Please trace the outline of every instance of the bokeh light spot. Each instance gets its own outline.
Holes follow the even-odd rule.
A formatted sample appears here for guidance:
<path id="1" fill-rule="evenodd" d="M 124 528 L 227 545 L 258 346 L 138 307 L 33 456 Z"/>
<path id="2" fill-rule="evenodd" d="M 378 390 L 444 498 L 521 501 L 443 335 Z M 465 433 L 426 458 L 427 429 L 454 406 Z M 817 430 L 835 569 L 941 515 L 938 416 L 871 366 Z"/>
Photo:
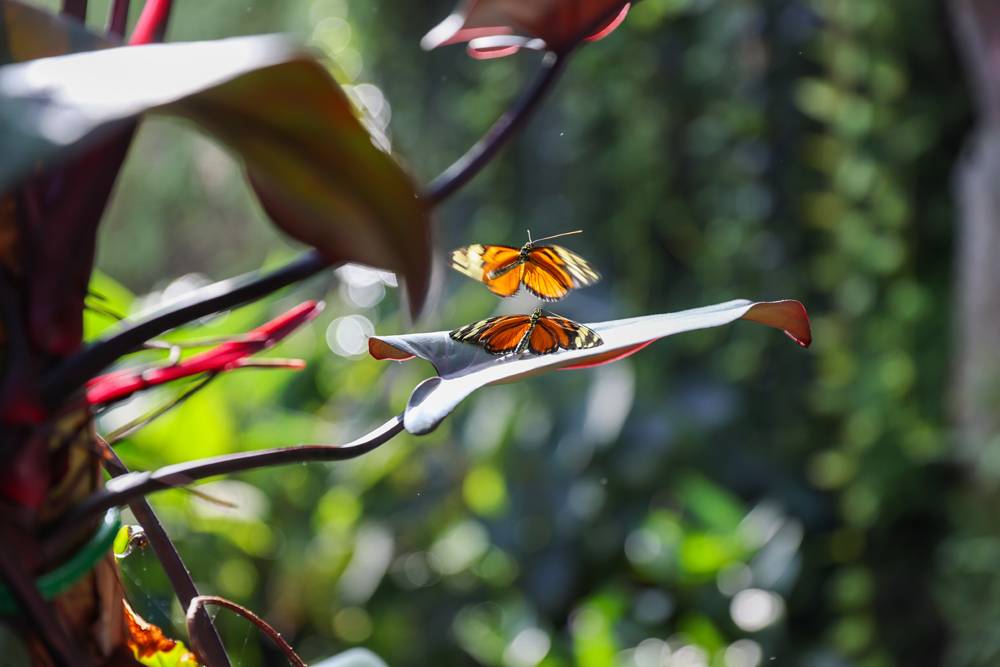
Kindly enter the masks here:
<path id="1" fill-rule="evenodd" d="M 780 618 L 784 611 L 784 601 L 780 596 L 772 592 L 760 589 L 752 588 L 738 592 L 733 598 L 730 607 L 730 612 L 733 622 L 742 629 L 748 632 L 756 632 L 765 628 L 772 624 Z"/>
<path id="2" fill-rule="evenodd" d="M 326 341 L 331 351 L 341 356 L 358 356 L 364 354 L 367 350 L 368 338 L 374 334 L 374 327 L 371 321 L 360 315 L 351 315 L 334 319 L 327 328 L 326 335 Z"/>

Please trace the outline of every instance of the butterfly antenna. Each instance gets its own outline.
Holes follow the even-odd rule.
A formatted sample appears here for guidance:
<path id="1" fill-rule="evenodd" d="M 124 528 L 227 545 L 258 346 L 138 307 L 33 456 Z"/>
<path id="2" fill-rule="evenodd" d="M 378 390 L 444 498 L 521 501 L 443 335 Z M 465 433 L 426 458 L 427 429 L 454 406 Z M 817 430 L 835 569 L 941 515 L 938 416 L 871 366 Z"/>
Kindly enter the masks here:
<path id="1" fill-rule="evenodd" d="M 529 244 L 533 243 L 531 236 L 530 229 L 527 229 L 528 242 Z"/>
<path id="2" fill-rule="evenodd" d="M 543 241 L 559 238 L 567 236 L 579 234 L 583 233 L 583 229 L 575 230 L 554 235 L 538 239 L 531 241 L 529 233 L 529 242 L 536 244 Z"/>

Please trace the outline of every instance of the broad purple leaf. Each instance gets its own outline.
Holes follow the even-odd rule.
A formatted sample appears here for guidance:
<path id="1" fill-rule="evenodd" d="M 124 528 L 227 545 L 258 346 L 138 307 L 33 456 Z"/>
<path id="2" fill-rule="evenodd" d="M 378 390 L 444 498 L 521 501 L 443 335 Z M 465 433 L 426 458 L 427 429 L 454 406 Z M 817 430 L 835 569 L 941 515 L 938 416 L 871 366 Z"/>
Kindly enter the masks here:
<path id="1" fill-rule="evenodd" d="M 0 144 L 6 148 L 0 159 L 0 192 L 20 181 L 39 163 L 61 161 L 147 112 L 160 112 L 192 119 L 242 157 L 263 205 L 274 221 L 290 235 L 318 248 L 332 262 L 353 261 L 398 272 L 406 278 L 411 308 L 417 312 L 424 301 L 430 274 L 429 213 L 412 182 L 390 155 L 377 148 L 342 90 L 314 56 L 276 36 L 257 36 L 206 42 L 126 47 L 36 60 L 0 68 Z"/>
<path id="2" fill-rule="evenodd" d="M 540 356 L 528 354 L 497 357 L 474 345 L 453 340 L 447 331 L 393 336 L 376 336 L 369 339 L 369 353 L 376 359 L 406 360 L 417 357 L 427 360 L 435 367 L 439 375 L 422 382 L 412 393 L 404 415 L 404 426 L 411 433 L 424 434 L 433 430 L 465 398 L 478 388 L 488 385 L 508 382 L 553 370 L 591 367 L 627 357 L 660 338 L 688 331 L 719 326 L 741 319 L 746 319 L 784 330 L 787 335 L 804 347 L 811 343 L 809 320 L 804 307 L 797 301 L 757 302 L 735 300 L 719 304 L 673 313 L 645 316 L 586 325 L 602 336 L 603 345 L 591 349 L 562 351 Z"/>

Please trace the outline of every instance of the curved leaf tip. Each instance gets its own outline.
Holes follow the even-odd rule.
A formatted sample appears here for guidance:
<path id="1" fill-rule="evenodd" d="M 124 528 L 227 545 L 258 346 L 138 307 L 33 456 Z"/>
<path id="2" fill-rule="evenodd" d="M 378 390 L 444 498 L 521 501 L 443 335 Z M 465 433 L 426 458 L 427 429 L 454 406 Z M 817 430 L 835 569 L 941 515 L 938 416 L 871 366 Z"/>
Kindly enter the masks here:
<path id="1" fill-rule="evenodd" d="M 784 300 L 780 301 L 755 303 L 741 319 L 753 321 L 782 330 L 793 340 L 803 347 L 810 347 L 812 340 L 811 327 L 807 311 L 801 302 L 794 300 Z"/>
<path id="2" fill-rule="evenodd" d="M 586 325 L 603 337 L 604 345 L 592 348 L 561 351 L 540 356 L 527 354 L 495 357 L 478 346 L 454 341 L 446 331 L 395 336 L 374 336 L 369 339 L 369 351 L 374 359 L 402 361 L 416 357 L 431 361 L 439 375 L 422 383 L 413 391 L 404 415 L 404 426 L 412 434 L 431 432 L 464 398 L 482 386 L 507 382 L 549 371 L 588 368 L 619 360 L 637 352 L 660 338 L 683 332 L 719 326 L 741 319 L 746 319 L 780 329 L 803 347 L 811 343 L 809 319 L 805 309 L 799 301 L 753 302 L 746 300 L 735 300 L 710 306 L 673 313 L 645 316 Z"/>
<path id="3" fill-rule="evenodd" d="M 406 352 L 396 347 L 380 338 L 372 336 L 368 340 L 368 347 L 369 353 L 375 360 L 384 360 L 405 361 L 414 358 L 414 355 Z"/>

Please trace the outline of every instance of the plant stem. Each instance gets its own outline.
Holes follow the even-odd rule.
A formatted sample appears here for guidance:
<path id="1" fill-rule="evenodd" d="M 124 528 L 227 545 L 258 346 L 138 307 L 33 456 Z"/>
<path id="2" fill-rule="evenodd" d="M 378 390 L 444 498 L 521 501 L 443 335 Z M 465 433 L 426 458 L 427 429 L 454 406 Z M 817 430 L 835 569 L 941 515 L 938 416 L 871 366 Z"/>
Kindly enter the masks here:
<path id="1" fill-rule="evenodd" d="M 127 24 L 130 5 L 130 0 L 114 0 L 111 7 L 108 22 L 108 33 L 119 38 L 123 37 Z"/>
<path id="2" fill-rule="evenodd" d="M 89 664 L 85 655 L 76 646 L 52 607 L 44 600 L 34 584 L 32 575 L 22 567 L 15 550 L 6 547 L 0 549 L 0 577 L 5 581 L 25 616 L 24 620 L 33 633 L 42 640 L 54 664 L 60 667 L 78 667 Z M 0 526 L 0 537 L 7 546 L 15 543 L 8 534 L 9 530 L 6 526 Z"/>
<path id="3" fill-rule="evenodd" d="M 129 502 L 129 507 L 143 529 L 173 588 L 181 607 L 187 609 L 193 600 L 200 595 L 188 569 L 159 519 L 145 498 L 139 498 Z M 198 635 L 201 659 L 209 667 L 229 667 L 230 663 L 223 643 L 209 615 L 202 611 L 189 621 L 189 633 Z M 111 447 L 107 446 L 105 452 L 107 456 L 105 467 L 113 477 L 123 476 L 130 472 Z"/>
<path id="4" fill-rule="evenodd" d="M 330 266 L 330 262 L 315 251 L 309 251 L 278 270 L 267 273 L 255 272 L 209 285 L 190 294 L 181 301 L 141 318 L 133 323 L 124 322 L 121 330 L 107 338 L 98 341 L 60 364 L 45 378 L 42 391 L 43 404 L 50 409 L 56 407 L 88 381 L 122 356 L 138 349 L 147 341 L 169 330 L 201 318 L 254 300 L 307 278 Z"/>
<path id="5" fill-rule="evenodd" d="M 153 492 L 185 485 L 204 478 L 270 466 L 311 461 L 335 461 L 352 459 L 368 453 L 391 439 L 403 430 L 403 415 L 397 415 L 364 436 L 343 445 L 304 445 L 225 455 L 170 465 L 151 472 L 133 472 L 110 481 L 106 487 L 92 494 L 54 523 L 48 531 L 46 551 L 57 550 L 74 539 L 79 528 L 87 525 L 87 518 L 101 514 L 111 507 L 125 504 Z"/>
<path id="6" fill-rule="evenodd" d="M 120 357 L 137 349 L 145 342 L 171 329 L 216 312 L 249 302 L 307 278 L 330 266 L 330 262 L 314 250 L 306 253 L 282 268 L 267 274 L 254 273 L 219 282 L 196 291 L 179 305 L 173 305 L 124 328 L 109 338 L 98 341 L 55 368 L 46 379 L 42 391 L 43 404 L 51 410 Z M 557 79 L 568 57 L 568 53 L 561 56 L 546 54 L 539 75 L 512 107 L 508 109 L 479 141 L 428 186 L 425 196 L 433 206 L 442 202 L 465 184 L 487 164 L 507 140 L 525 121 Z"/>
<path id="7" fill-rule="evenodd" d="M 203 389 L 218 376 L 217 372 L 202 377 L 187 387 L 178 395 L 166 403 L 155 408 L 149 412 L 125 424 L 109 433 L 106 437 L 109 448 L 116 444 L 121 440 L 129 436 L 158 418 L 184 403 L 190 398 Z"/>
<path id="8" fill-rule="evenodd" d="M 86 17 L 88 4 L 88 0 L 62 0 L 61 12 L 62 15 L 71 17 L 82 23 L 86 23 Z"/>
<path id="9" fill-rule="evenodd" d="M 163 41 L 169 21 L 170 14 L 172 9 L 172 0 L 147 0 L 129 40 L 129 45 L 142 45 Z"/>
<path id="10" fill-rule="evenodd" d="M 214 596 L 198 596 L 191 601 L 187 608 L 187 620 L 193 651 L 200 657 L 204 656 L 200 640 L 191 630 L 193 623 L 199 614 L 204 614 L 204 607 L 208 605 L 215 605 L 224 607 L 242 616 L 250 621 L 279 647 L 290 663 L 297 667 L 309 667 L 279 633 L 272 626 L 248 609 L 225 598 Z"/>
<path id="11" fill-rule="evenodd" d="M 494 124 L 480 140 L 441 174 L 426 188 L 424 196 L 431 206 L 436 206 L 452 195 L 489 163 L 497 152 L 538 106 L 563 69 L 566 61 L 566 56 L 559 56 L 553 53 L 547 53 L 543 61 L 541 68 L 533 82 L 525 90 L 515 104 L 508 109 Z"/>

